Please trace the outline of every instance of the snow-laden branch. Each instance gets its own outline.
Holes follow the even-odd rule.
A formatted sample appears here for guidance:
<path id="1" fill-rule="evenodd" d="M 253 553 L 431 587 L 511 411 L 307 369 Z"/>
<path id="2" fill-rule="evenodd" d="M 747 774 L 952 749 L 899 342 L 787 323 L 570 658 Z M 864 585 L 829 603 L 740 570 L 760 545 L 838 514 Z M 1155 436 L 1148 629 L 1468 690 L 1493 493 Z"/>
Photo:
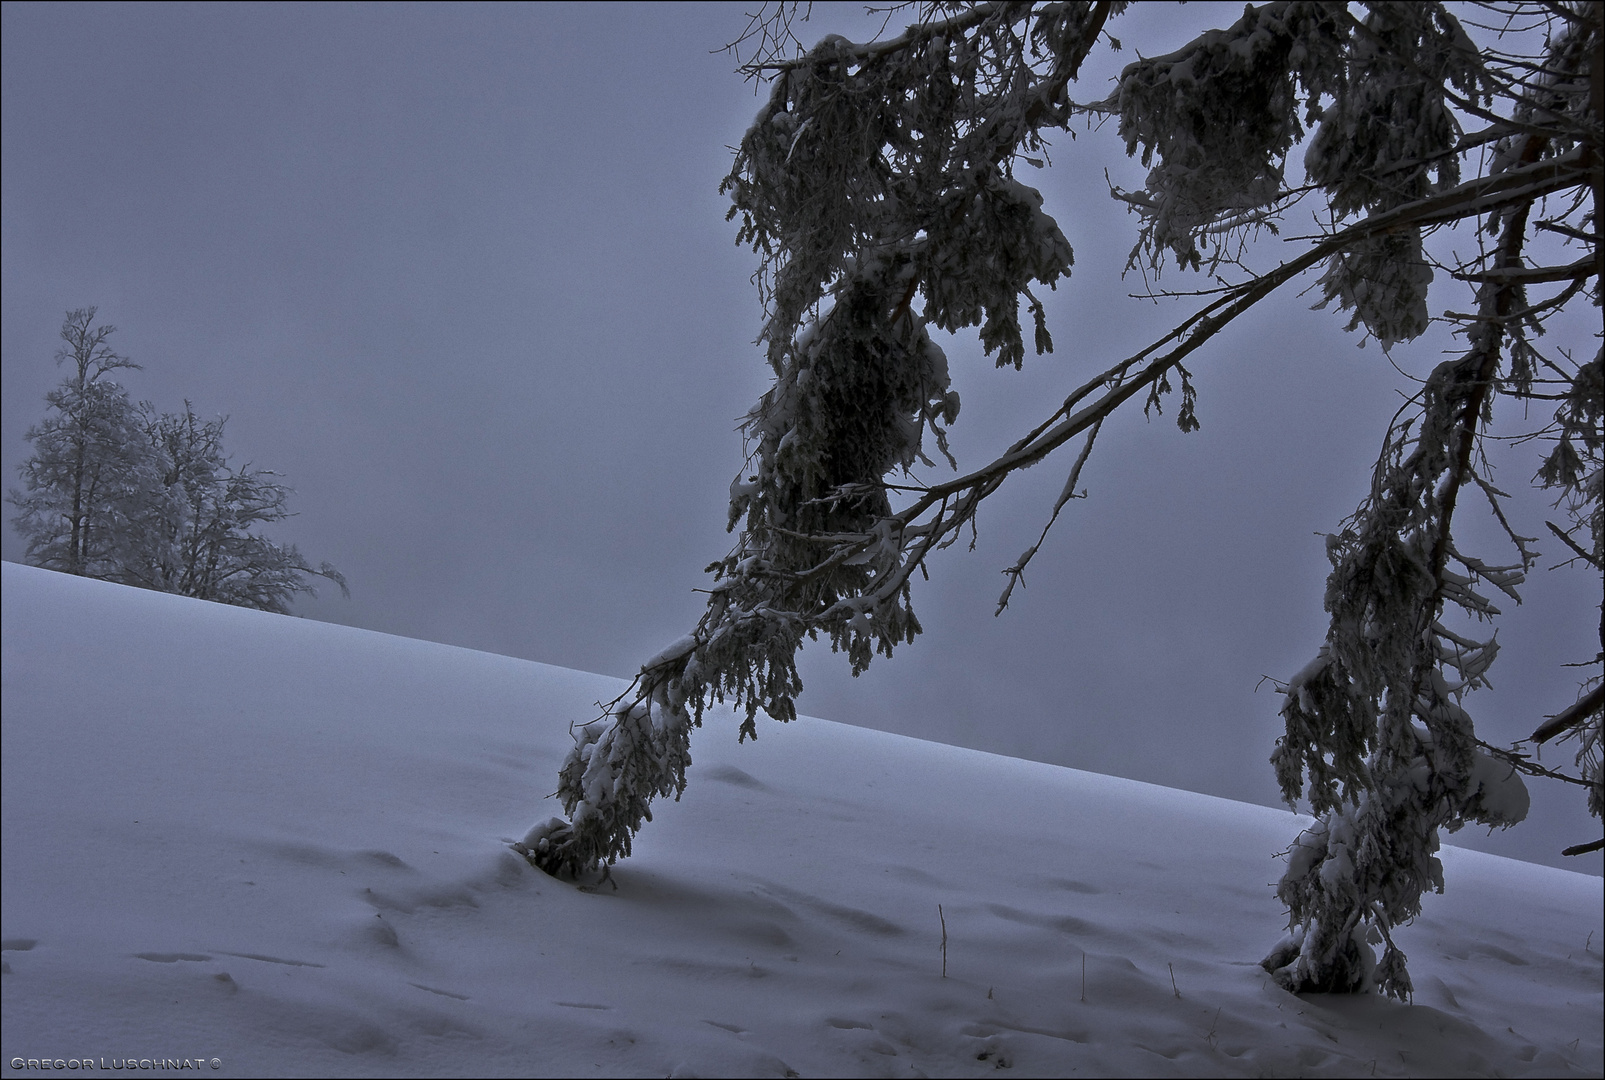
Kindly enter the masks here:
<path id="1" fill-rule="evenodd" d="M 1526 811 L 1519 777 L 1477 750 L 1462 698 L 1483 683 L 1499 646 L 1450 630 L 1439 617 L 1447 603 L 1481 619 L 1497 616 L 1484 582 L 1513 597 L 1533 557 L 1473 464 L 1493 393 L 1537 398 L 1535 375 L 1548 362 L 1526 340 L 1553 311 L 1590 292 L 1590 262 L 1529 268 L 1520 261 L 1533 206 L 1563 192 L 1572 204 L 1538 226 L 1588 242 L 1580 199 L 1599 184 L 1598 137 L 1589 138 L 1577 75 L 1589 52 L 1563 33 L 1532 70 L 1495 70 L 1443 4 L 1372 5 L 1361 18 L 1338 5 L 1267 3 L 1174 53 L 1129 64 L 1105 106 L 1120 115 L 1120 135 L 1150 170 L 1144 189 L 1127 200 L 1142 217 L 1140 248 L 1198 269 L 1201 243 L 1220 252 L 1239 228 L 1276 224 L 1300 197 L 1324 196 L 1328 227 L 1277 267 L 1216 291 L 1146 346 L 1088 378 L 993 460 L 938 484 L 907 481 L 930 432 L 941 452 L 960 405 L 932 331 L 974 329 L 1000 367 L 1022 365 L 1028 312 L 1038 354 L 1053 346 L 1034 288 L 1064 279 L 1073 260 L 1068 239 L 1012 169 L 1075 111 L 1065 88 L 1119 4 L 1010 2 L 946 10 L 890 40 L 863 45 L 829 37 L 800 60 L 763 59 L 745 70 L 776 76 L 725 183 L 742 242 L 758 253 L 763 346 L 776 382 L 746 417 L 747 465 L 730 489 L 735 549 L 708 568 L 716 578 L 696 630 L 652 658 L 598 720 L 579 729 L 558 790 L 568 816 L 533 829 L 519 848 L 543 869 L 573 874 L 625 855 L 653 797 L 682 790 L 691 732 L 711 704 L 731 700 L 745 710 L 741 738 L 756 737 L 755 714 L 794 718 L 799 647 L 822 634 L 858 671 L 920 633 L 910 594 L 931 553 L 953 544 L 1007 479 L 1078 438 L 1086 440 L 1041 534 L 1010 569 L 1000 608 L 1072 498 L 1102 422 L 1136 397 L 1153 408 L 1180 378 L 1179 425 L 1194 426 L 1191 362 L 1242 315 L 1317 266 L 1322 292 L 1387 347 L 1426 330 L 1426 288 L 1439 264 L 1422 247 L 1426 230 L 1468 221 L 1498 240 L 1449 273 L 1476 287 L 1463 355 L 1440 363 L 1388 430 L 1368 501 L 1329 543 L 1331 632 L 1316 661 L 1287 685 L 1288 736 L 1276 759 L 1285 791 L 1307 790 L 1322 823 L 1301 842 L 1282 885 L 1298 939 L 1276 953 L 1278 979 L 1302 989 L 1353 989 L 1370 983 L 1368 927 L 1388 946 L 1376 982 L 1397 995 L 1410 986 L 1390 929 L 1417 911 L 1422 890 L 1441 883 L 1435 832 L 1473 820 L 1509 825 Z M 1563 373 L 1555 448 L 1541 475 L 1583 506 L 1585 463 L 1597 459 L 1594 365 Z M 1518 566 L 1491 566 L 1455 550 L 1450 530 L 1461 488 L 1482 489 L 1521 556 Z M 1288 189 L 1283 170 L 1309 124 L 1305 188 Z M 1559 295 L 1530 303 L 1526 287 L 1565 281 Z M 1475 112 L 1488 127 L 1465 135 L 1460 121 Z M 1460 172 L 1490 146 L 1471 180 Z"/>

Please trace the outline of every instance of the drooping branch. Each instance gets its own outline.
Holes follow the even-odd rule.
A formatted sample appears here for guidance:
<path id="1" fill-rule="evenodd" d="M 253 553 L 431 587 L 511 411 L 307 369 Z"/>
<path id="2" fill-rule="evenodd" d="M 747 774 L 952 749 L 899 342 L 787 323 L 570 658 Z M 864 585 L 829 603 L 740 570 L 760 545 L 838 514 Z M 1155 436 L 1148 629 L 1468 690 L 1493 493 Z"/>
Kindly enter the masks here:
<path id="1" fill-rule="evenodd" d="M 1531 560 L 1519 537 L 1520 567 L 1492 567 L 1455 550 L 1450 534 L 1460 489 L 1473 482 L 1499 503 L 1474 466 L 1480 429 L 1496 388 L 1530 398 L 1537 355 L 1523 336 L 1587 286 L 1589 263 L 1530 268 L 1519 261 L 1534 201 L 1595 183 L 1599 160 L 1562 77 L 1587 57 L 1570 42 L 1555 63 L 1497 69 L 1442 5 L 1375 5 L 1362 22 L 1336 6 L 1269 3 L 1169 56 L 1134 63 L 1100 110 L 1119 114 L 1128 148 L 1160 160 L 1132 204 L 1145 218 L 1143 243 L 1197 266 L 1197 241 L 1276 221 L 1302 195 L 1325 192 L 1332 224 L 1285 264 L 1222 289 L 1152 343 L 1090 378 L 994 460 L 941 483 L 890 482 L 925 456 L 919 438 L 928 429 L 945 455 L 944 427 L 959 412 L 944 358 L 927 331 L 975 328 L 1001 367 L 1022 362 L 1021 308 L 1036 320 L 1038 353 L 1052 348 L 1033 288 L 1069 275 L 1070 244 L 1011 169 L 1078 110 L 1065 89 L 1119 4 L 994 2 L 961 9 L 933 6 L 901 36 L 863 46 L 832 36 L 797 60 L 763 56 L 743 69 L 774 84 L 726 179 L 740 236 L 762 259 L 757 278 L 766 321 L 761 337 L 776 383 L 747 417 L 748 465 L 731 488 L 731 526 L 743 526 L 694 632 L 654 657 L 597 721 L 580 729 L 559 790 L 570 819 L 532 829 L 519 848 L 543 869 L 573 873 L 626 854 L 653 797 L 682 791 L 691 730 L 714 701 L 745 706 L 741 737 L 755 736 L 754 713 L 795 717 L 797 648 L 822 633 L 858 670 L 920 631 L 908 597 L 931 552 L 950 546 L 1004 481 L 1078 438 L 1087 440 L 1038 541 L 1007 571 L 1011 589 L 1071 498 L 1102 422 L 1136 396 L 1155 404 L 1181 375 L 1184 425 L 1191 417 L 1189 359 L 1280 287 L 1325 262 L 1321 287 L 1386 347 L 1426 329 L 1425 283 L 1439 265 L 1422 247 L 1423 230 L 1486 217 L 1499 241 L 1449 273 L 1478 286 L 1466 353 L 1437 367 L 1419 398 L 1422 413 L 1390 426 L 1371 497 L 1353 520 L 1362 535 L 1333 537 L 1335 603 L 1352 623 L 1342 635 L 1350 714 L 1326 720 L 1326 734 L 1363 728 L 1359 750 L 1313 742 L 1307 760 L 1318 812 L 1374 797 L 1369 817 L 1333 818 L 1321 843 L 1341 879 L 1375 899 L 1338 913 L 1328 937 L 1359 960 L 1353 932 L 1368 920 L 1382 932 L 1412 914 L 1433 874 L 1437 827 L 1473 819 L 1509 824 L 1520 812 L 1494 803 L 1491 773 L 1467 788 L 1476 742 L 1458 696 L 1480 684 L 1498 646 L 1450 632 L 1437 617 L 1447 602 L 1481 618 L 1497 612 L 1474 588 L 1480 577 L 1510 594 Z M 1402 845 L 1398 859 L 1371 862 L 1357 884 L 1342 852 L 1360 835 L 1374 852 Z M 1288 152 L 1316 122 L 1304 189 L 1283 181 Z M 1388 938 L 1386 986 L 1407 993 L 1402 955 Z M 1403 590 L 1363 611 L 1371 571 Z M 1428 793 L 1418 798 L 1392 782 L 1427 761 Z M 1449 110 L 1464 100 L 1489 126 L 1466 136 Z M 1543 225 L 1582 240 L 1577 202 Z M 1586 439 L 1587 408 L 1577 405 L 1561 423 L 1562 436 Z M 1562 296 L 1527 304 L 1526 285 L 1563 281 Z M 1462 182 L 1460 167 L 1492 143 L 1482 176 Z M 1550 470 L 1575 488 L 1574 454 Z M 1493 100 L 1520 102 L 1537 102 L 1501 117 Z M 1499 381 L 1507 352 L 1517 370 Z"/>
<path id="2" fill-rule="evenodd" d="M 1542 195 L 1577 184 L 1581 172 L 1579 154 L 1566 159 L 1545 160 L 1499 176 L 1470 181 L 1454 190 L 1365 219 L 1312 246 L 1304 254 L 1216 299 L 1145 349 L 1107 369 L 1071 394 L 1059 408 L 1004 454 L 969 474 L 926 487 L 915 501 L 894 516 L 895 525 L 908 532 L 923 515 L 939 505 L 944 508 L 930 526 L 943 534 L 958 529 L 970 520 L 980 493 L 990 494 L 1003 479 L 1042 460 L 1066 442 L 1087 431 L 1152 384 L 1285 283 L 1364 238 L 1395 229 L 1471 218 L 1512 204 L 1529 204 Z M 1118 379 L 1120 384 L 1081 409 L 1076 408 L 1098 389 Z M 1181 342 L 1132 373 L 1131 369 L 1180 336 Z M 905 582 L 918 567 L 918 560 L 910 560 L 900 574 Z M 1487 354 L 1489 364 L 1497 361 L 1497 348 Z M 960 499 L 950 510 L 948 499 Z"/>

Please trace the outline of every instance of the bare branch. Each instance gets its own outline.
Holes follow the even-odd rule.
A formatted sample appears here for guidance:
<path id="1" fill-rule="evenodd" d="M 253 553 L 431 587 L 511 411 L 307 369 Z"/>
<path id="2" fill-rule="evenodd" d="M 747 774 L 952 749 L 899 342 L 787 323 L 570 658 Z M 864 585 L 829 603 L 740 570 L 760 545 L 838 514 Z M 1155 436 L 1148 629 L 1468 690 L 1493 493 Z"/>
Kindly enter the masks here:
<path id="1" fill-rule="evenodd" d="M 1574 727 L 1581 725 L 1605 706 L 1605 683 L 1601 683 L 1573 705 L 1550 718 L 1529 737 L 1531 741 L 1540 744 Z"/>
<path id="2" fill-rule="evenodd" d="M 1552 522 L 1545 521 L 1546 526 L 1579 557 L 1597 569 L 1604 569 L 1599 560 L 1575 543 L 1566 532 Z"/>

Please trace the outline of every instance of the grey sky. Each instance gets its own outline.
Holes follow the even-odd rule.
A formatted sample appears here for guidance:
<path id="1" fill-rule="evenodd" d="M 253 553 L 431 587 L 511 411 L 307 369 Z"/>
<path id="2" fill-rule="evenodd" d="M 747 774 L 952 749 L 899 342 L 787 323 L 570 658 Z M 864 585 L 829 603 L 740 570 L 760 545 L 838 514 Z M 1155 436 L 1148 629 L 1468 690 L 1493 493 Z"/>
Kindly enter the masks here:
<path id="1" fill-rule="evenodd" d="M 274 535 L 345 571 L 354 594 L 302 604 L 305 615 L 620 676 L 692 626 L 700 611 L 701 568 L 728 550 L 724 501 L 742 456 L 736 420 L 765 387 L 751 253 L 736 248 L 717 186 L 758 100 L 719 50 L 746 22 L 739 6 L 6 6 L 3 15 L 3 466 L 9 487 L 58 371 L 51 362 L 64 310 L 92 304 L 119 329 L 111 343 L 146 367 L 125 380 L 135 398 L 230 416 L 227 444 L 237 459 L 285 473 L 299 514 Z M 1082 479 L 1091 497 L 1070 506 L 1003 618 L 991 617 L 1004 568 L 1034 539 L 1070 464 L 1053 460 L 1012 482 L 982 517 L 976 552 L 948 551 L 914 599 L 927 634 L 856 681 L 822 646 L 805 655 L 805 713 L 1263 803 L 1277 799 L 1269 764 L 1280 699 L 1259 676 L 1287 677 L 1312 657 L 1324 632 L 1322 539 L 1357 504 L 1404 378 L 1332 315 L 1289 293 L 1226 334 L 1195 364 L 1202 432 L 1134 412 L 1110 422 Z M 1134 233 L 1102 177 L 1133 187 L 1141 178 L 1108 130 L 1061 141 L 1052 169 L 1030 174 L 1077 251 L 1076 275 L 1049 303 L 1056 354 L 996 372 L 970 336 L 947 346 L 964 407 L 953 433 L 962 464 L 991 453 L 1088 373 L 1149 342 L 1187 308 L 1126 299 L 1142 282 L 1118 277 Z M 1598 582 L 1577 569 L 1538 573 L 1502 624 L 1495 687 L 1469 703 L 1485 739 L 1509 742 L 1573 699 L 1576 675 L 1557 664 L 1591 657 Z M 1558 848 L 1598 836 L 1577 795 L 1536 782 L 1533 821 L 1473 846 L 1599 873 L 1601 857 L 1559 860 Z M 1209 10 L 1150 6 L 1115 27 L 1129 49 L 1082 78 L 1085 99 L 1132 53 L 1173 48 Z M 802 36 L 865 32 L 850 8 L 822 10 Z M 1443 341 L 1396 350 L 1408 372 L 1427 371 Z M 1516 449 L 1498 479 L 1523 489 L 1536 457 Z M 1497 562 L 1504 552 L 1479 521 L 1463 546 Z M 531 820 L 540 814 L 552 777 L 531 777 Z M 8 524 L 0 552 L 19 561 L 23 548 Z"/>

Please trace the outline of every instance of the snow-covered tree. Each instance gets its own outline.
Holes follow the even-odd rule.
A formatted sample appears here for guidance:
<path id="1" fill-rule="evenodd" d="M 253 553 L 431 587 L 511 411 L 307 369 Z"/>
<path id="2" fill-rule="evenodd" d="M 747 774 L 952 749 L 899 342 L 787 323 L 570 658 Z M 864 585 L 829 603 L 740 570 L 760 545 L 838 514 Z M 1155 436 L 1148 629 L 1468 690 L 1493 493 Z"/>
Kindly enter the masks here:
<path id="1" fill-rule="evenodd" d="M 151 588 L 233 605 L 287 614 L 297 593 L 315 593 L 308 576 L 324 577 L 348 592 L 343 576 L 326 562 L 313 569 L 294 545 L 280 546 L 254 531 L 260 526 L 290 517 L 287 502 L 293 491 L 273 478 L 278 474 L 265 470 L 231 469 L 222 441 L 226 417 L 201 422 L 187 400 L 182 414 L 158 414 L 147 404 L 143 406 L 145 432 L 161 466 L 161 513 L 154 518 L 144 557 L 128 566 L 125 581 Z"/>
<path id="2" fill-rule="evenodd" d="M 226 418 L 201 421 L 187 400 L 183 415 L 159 414 L 148 402 L 136 407 L 108 372 L 140 366 L 112 351 L 106 341 L 116 328 L 94 325 L 95 307 L 69 311 L 61 331 L 66 347 L 57 354 L 57 362 L 72 361 L 74 371 L 47 398 L 47 419 L 26 434 L 35 451 L 19 468 L 27 490 L 11 490 L 9 499 L 21 512 L 12 521 L 28 542 L 27 559 L 34 565 L 130 585 L 286 614 L 296 594 L 315 592 L 307 577 L 326 577 L 346 592 L 345 579 L 327 562 L 313 569 L 294 546 L 279 546 L 254 531 L 258 526 L 288 518 L 287 499 L 293 493 L 266 470 L 232 470 L 221 442 Z"/>
<path id="3" fill-rule="evenodd" d="M 9 499 L 21 513 L 12 521 L 28 542 L 26 557 L 31 564 L 78 575 L 116 579 L 133 556 L 132 545 L 148 531 L 152 509 L 149 496 L 160 484 L 155 456 L 144 432 L 141 413 L 111 374 L 121 369 L 138 369 L 139 365 L 113 351 L 107 342 L 115 326 L 94 326 L 95 307 L 69 311 L 60 332 L 65 345 L 55 356 L 57 364 L 68 364 L 69 372 L 60 385 L 46 395 L 48 410 L 44 420 L 25 434 L 35 451 L 19 468 L 26 492 L 11 491 Z"/>
<path id="4" fill-rule="evenodd" d="M 1485 3 L 1469 10 L 1509 32 L 1480 46 L 1446 4 L 1270 2 L 1166 55 L 1131 62 L 1107 99 L 1078 103 L 1071 91 L 1085 57 L 1115 30 L 1123 2 L 923 4 L 901 35 L 860 45 L 832 35 L 805 52 L 791 35 L 796 8 L 773 9 L 748 27 L 759 54 L 744 69 L 771 87 L 725 182 L 741 239 L 759 253 L 764 348 L 775 382 L 745 419 L 749 460 L 730 491 L 735 550 L 713 565 L 708 609 L 692 633 L 647 661 L 630 689 L 578 734 L 557 791 L 569 816 L 538 824 L 517 847 L 549 872 L 576 873 L 625 856 L 655 797 L 683 792 L 691 732 L 711 703 L 731 699 L 745 711 L 742 736 L 755 735 L 757 711 L 788 721 L 801 688 L 794 657 L 803 641 L 823 634 L 858 670 L 918 635 L 911 584 L 932 551 L 949 545 L 1008 477 L 1079 440 L 1048 528 L 1073 497 L 1103 420 L 1132 398 L 1155 410 L 1178 388 L 1181 428 L 1198 426 L 1191 369 L 1236 317 L 1307 272 L 1355 328 L 1391 349 L 1429 326 L 1428 286 L 1459 283 L 1471 301 L 1456 322 L 1465 351 L 1439 364 L 1388 427 L 1370 496 L 1328 542 L 1330 630 L 1316 660 L 1289 681 L 1275 766 L 1287 799 L 1307 798 L 1320 821 L 1294 844 L 1281 888 L 1292 932 L 1265 962 L 1288 989 L 1411 989 L 1391 928 L 1416 914 L 1423 890 L 1442 886 L 1437 833 L 1473 821 L 1507 825 L 1525 815 L 1524 757 L 1480 745 L 1462 699 L 1481 683 L 1498 647 L 1449 613 L 1492 619 L 1489 587 L 1513 597 L 1537 553 L 1507 524 L 1515 560 L 1493 566 L 1456 547 L 1451 528 L 1462 493 L 1483 494 L 1503 524 L 1503 495 L 1486 479 L 1478 447 L 1500 400 L 1558 403 L 1537 482 L 1558 490 L 1571 518 L 1561 537 L 1596 567 L 1602 554 L 1599 342 L 1540 343 L 1549 318 L 1570 305 L 1599 305 L 1601 4 Z M 1132 263 L 1156 274 L 1168 264 L 1209 275 L 1203 301 L 1139 352 L 1092 373 L 997 459 L 939 483 L 919 483 L 908 470 L 940 452 L 960 406 L 932 332 L 972 328 L 1000 367 L 1025 362 L 1024 309 L 1037 353 L 1053 348 L 1038 290 L 1070 275 L 1072 248 L 1016 166 L 1040 163 L 1047 134 L 1107 116 L 1149 172 L 1142 190 L 1111 192 L 1140 216 Z M 1280 263 L 1261 266 L 1246 234 L 1285 223 L 1303 199 L 1318 204 L 1314 235 Z M 1448 228 L 1474 249 L 1446 264 L 1427 237 Z M 1010 568 L 1000 610 L 1040 545 L 1040 537 Z M 1598 736 L 1598 703 L 1576 726 Z"/>

